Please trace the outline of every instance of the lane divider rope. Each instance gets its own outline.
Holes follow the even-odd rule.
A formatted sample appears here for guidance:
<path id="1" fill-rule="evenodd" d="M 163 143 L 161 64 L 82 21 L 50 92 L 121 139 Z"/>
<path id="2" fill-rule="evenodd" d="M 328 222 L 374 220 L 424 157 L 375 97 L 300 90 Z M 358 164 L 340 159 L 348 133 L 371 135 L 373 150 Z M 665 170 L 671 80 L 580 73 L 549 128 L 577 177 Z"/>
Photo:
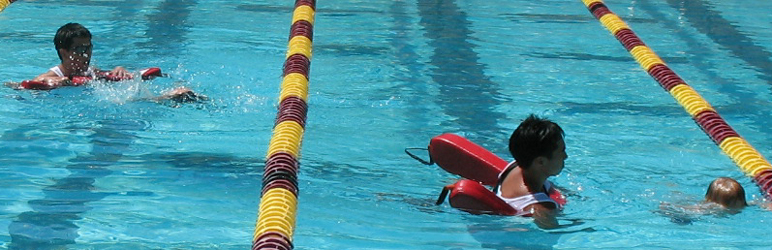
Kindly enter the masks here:
<path id="1" fill-rule="evenodd" d="M 588 9 L 600 22 L 629 52 L 647 73 L 657 81 L 665 90 L 669 92 L 711 139 L 721 148 L 724 153 L 730 157 L 745 174 L 750 175 L 766 197 L 772 197 L 772 167 L 768 161 L 733 129 L 726 122 L 711 105 L 680 77 L 675 73 L 634 33 L 630 27 L 615 14 L 600 0 L 582 0 Z"/>
<path id="2" fill-rule="evenodd" d="M 313 27 L 315 11 L 315 0 L 296 0 L 295 4 L 285 60 L 283 67 L 283 78 L 281 83 L 280 100 L 272 135 L 269 144 L 262 181 L 263 186 L 256 224 L 252 242 L 252 249 L 293 249 L 293 235 L 296 224 L 297 200 L 299 191 L 297 174 L 299 169 L 299 160 L 301 145 L 306 123 L 310 63 L 312 54 Z"/>
<path id="3" fill-rule="evenodd" d="M 16 1 L 17 0 L 0 0 L 0 12 L 1 12 L 12 3 Z"/>

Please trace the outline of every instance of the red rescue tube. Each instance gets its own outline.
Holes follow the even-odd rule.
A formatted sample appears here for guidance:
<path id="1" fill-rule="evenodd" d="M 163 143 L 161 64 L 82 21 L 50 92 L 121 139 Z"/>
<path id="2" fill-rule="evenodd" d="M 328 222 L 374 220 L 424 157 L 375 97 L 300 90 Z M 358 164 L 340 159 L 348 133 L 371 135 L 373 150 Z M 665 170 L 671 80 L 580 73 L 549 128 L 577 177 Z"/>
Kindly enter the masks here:
<path id="1" fill-rule="evenodd" d="M 21 82 L 20 87 L 24 89 L 43 90 L 48 90 L 56 88 L 57 86 L 53 84 L 49 84 L 49 83 L 42 81 L 26 80 Z"/>
<path id="2" fill-rule="evenodd" d="M 431 139 L 429 146 L 429 153 L 432 161 L 447 171 L 461 176 L 470 180 L 461 180 L 444 188 L 437 202 L 438 205 L 442 203 L 449 191 L 448 200 L 452 207 L 474 214 L 516 215 L 517 211 L 484 185 L 493 186 L 497 184 L 500 173 L 506 169 L 508 162 L 499 157 L 482 147 L 460 136 L 453 134 L 442 134 Z M 549 192 L 550 198 L 562 206 L 566 204 L 566 198 L 554 186 Z"/>
<path id="3" fill-rule="evenodd" d="M 20 87 L 24 89 L 43 90 L 48 90 L 63 86 L 81 86 L 96 78 L 96 80 L 113 81 L 121 81 L 134 79 L 131 75 L 120 77 L 112 74 L 108 71 L 100 71 L 95 73 L 95 77 L 89 76 L 75 76 L 70 78 L 70 80 L 60 85 L 52 84 L 42 81 L 26 80 L 21 82 Z M 139 71 L 142 80 L 151 80 L 155 78 L 164 76 L 160 68 L 152 67 Z"/>
<path id="4" fill-rule="evenodd" d="M 155 67 L 151 67 L 140 71 L 141 79 L 144 80 L 151 80 L 155 78 L 156 77 L 162 77 L 163 75 L 160 68 Z"/>
<path id="5" fill-rule="evenodd" d="M 508 162 L 499 157 L 482 147 L 460 136 L 448 133 L 437 136 L 431 139 L 429 146 L 429 153 L 432 160 L 439 166 L 449 172 L 470 179 L 481 182 L 485 185 L 495 185 L 498 180 L 498 176 L 506 167 Z"/>
<path id="6" fill-rule="evenodd" d="M 484 186 L 478 182 L 471 180 L 460 180 L 454 184 L 444 187 L 450 191 L 449 200 L 451 207 L 474 214 L 516 215 L 518 211 L 505 202 Z"/>

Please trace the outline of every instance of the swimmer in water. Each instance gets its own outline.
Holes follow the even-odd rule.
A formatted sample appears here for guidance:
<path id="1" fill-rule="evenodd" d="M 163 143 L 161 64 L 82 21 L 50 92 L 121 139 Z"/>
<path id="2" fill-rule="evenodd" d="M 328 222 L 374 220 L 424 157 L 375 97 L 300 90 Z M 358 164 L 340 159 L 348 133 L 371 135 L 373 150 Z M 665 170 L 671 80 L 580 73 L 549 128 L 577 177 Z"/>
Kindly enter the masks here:
<path id="1" fill-rule="evenodd" d="M 53 41 L 59 58 L 61 62 L 60 64 L 51 68 L 46 72 L 36 77 L 32 80 L 46 85 L 38 89 L 51 89 L 63 86 L 77 86 L 83 84 L 75 79 L 79 77 L 95 77 L 100 72 L 109 77 L 115 79 L 132 79 L 133 75 L 122 66 L 118 66 L 109 71 L 103 72 L 91 64 L 92 53 L 93 45 L 91 41 L 92 36 L 89 30 L 82 25 L 77 23 L 67 23 L 58 29 Z M 195 93 L 190 89 L 186 87 L 180 87 L 150 99 L 155 100 L 170 100 L 180 102 L 187 102 L 200 101 L 206 97 Z M 23 89 L 22 83 L 6 83 L 7 86 L 17 89 Z M 145 79 L 151 79 L 156 76 L 160 76 L 160 72 L 157 74 L 150 75 Z"/>
<path id="2" fill-rule="evenodd" d="M 748 206 L 745 196 L 745 191 L 741 184 L 734 179 L 729 177 L 719 177 L 712 181 L 708 187 L 703 201 L 698 204 L 681 206 L 664 203 L 660 205 L 660 213 L 671 218 L 671 221 L 678 224 L 690 224 L 701 215 L 726 215 L 737 214 L 744 208 Z"/>

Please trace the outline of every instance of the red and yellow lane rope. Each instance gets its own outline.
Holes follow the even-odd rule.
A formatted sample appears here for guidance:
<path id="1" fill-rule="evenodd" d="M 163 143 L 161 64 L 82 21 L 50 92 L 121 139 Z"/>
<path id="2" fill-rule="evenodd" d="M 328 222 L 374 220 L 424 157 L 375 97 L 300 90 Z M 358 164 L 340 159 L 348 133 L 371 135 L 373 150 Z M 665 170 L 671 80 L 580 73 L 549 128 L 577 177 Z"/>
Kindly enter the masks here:
<path id="1" fill-rule="evenodd" d="M 772 167 L 768 161 L 733 129 L 726 122 L 707 101 L 675 73 L 648 47 L 642 41 L 630 28 L 630 27 L 615 14 L 600 0 L 582 0 L 589 10 L 620 42 L 643 68 L 667 91 L 678 101 L 704 131 L 747 175 L 751 176 L 762 191 L 768 197 L 772 197 Z"/>
<path id="2" fill-rule="evenodd" d="M 0 0 L 0 12 L 1 12 L 12 3 L 16 1 L 17 0 Z"/>
<path id="3" fill-rule="evenodd" d="M 264 170 L 262 194 L 258 212 L 258 217 L 252 243 L 252 249 L 290 249 L 294 248 L 292 239 L 296 223 L 298 184 L 297 178 L 301 145 L 306 120 L 310 63 L 312 47 L 313 29 L 315 10 L 315 0 L 296 0 L 285 61 L 283 68 L 283 79 L 281 84 L 280 101 L 273 131 L 269 144 Z"/>

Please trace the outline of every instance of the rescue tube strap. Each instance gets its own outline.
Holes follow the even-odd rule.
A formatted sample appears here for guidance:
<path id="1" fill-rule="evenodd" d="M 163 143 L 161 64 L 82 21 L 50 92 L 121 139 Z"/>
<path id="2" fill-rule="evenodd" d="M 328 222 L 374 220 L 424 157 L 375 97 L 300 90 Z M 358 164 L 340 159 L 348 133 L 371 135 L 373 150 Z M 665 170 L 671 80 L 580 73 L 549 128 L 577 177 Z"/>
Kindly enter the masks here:
<path id="1" fill-rule="evenodd" d="M 444 187 L 443 188 L 439 196 L 437 202 L 436 200 L 436 205 L 440 205 L 443 203 L 449 192 L 455 186 L 452 184 Z"/>
<path id="2" fill-rule="evenodd" d="M 510 172 L 516 167 L 517 167 L 517 164 L 510 164 L 512 165 L 508 166 L 506 170 L 504 170 L 504 171 L 499 178 L 496 184 L 493 188 L 492 191 L 496 194 L 499 187 L 503 182 L 503 181 Z"/>
<path id="3" fill-rule="evenodd" d="M 409 150 L 424 150 L 428 151 L 428 148 L 406 148 L 405 151 L 406 155 L 407 154 L 414 159 L 415 159 L 422 163 L 422 164 L 429 165 L 433 165 L 434 163 L 433 159 L 432 159 L 430 154 L 429 159 L 428 161 L 427 161 L 411 153 Z"/>

